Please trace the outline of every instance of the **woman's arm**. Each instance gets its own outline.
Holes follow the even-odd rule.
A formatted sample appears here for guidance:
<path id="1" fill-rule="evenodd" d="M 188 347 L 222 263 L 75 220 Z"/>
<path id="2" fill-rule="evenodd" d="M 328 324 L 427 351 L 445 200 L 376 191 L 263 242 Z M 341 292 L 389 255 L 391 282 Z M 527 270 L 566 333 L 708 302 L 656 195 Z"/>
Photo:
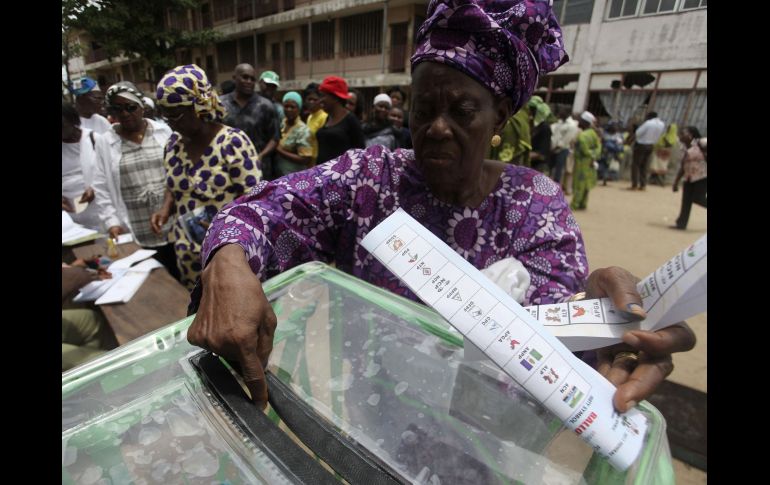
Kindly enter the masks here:
<path id="1" fill-rule="evenodd" d="M 304 166 L 309 166 L 311 162 L 312 158 L 311 156 L 302 156 L 298 154 L 292 152 L 286 149 L 280 144 L 276 148 L 276 150 L 282 157 L 295 163 L 300 164 Z"/>
<path id="2" fill-rule="evenodd" d="M 262 291 L 261 281 L 298 264 L 313 260 L 330 261 L 334 259 L 340 232 L 352 208 L 356 180 L 360 175 L 361 162 L 344 154 L 337 159 L 302 172 L 293 173 L 272 182 L 262 181 L 255 190 L 227 205 L 213 220 L 202 246 L 201 257 L 204 267 L 198 288 L 193 292 L 191 307 L 198 309 L 188 332 L 189 341 L 240 363 L 245 381 L 255 403 L 264 403 L 268 395 L 263 371 L 272 347 L 273 335 L 278 322 Z"/>

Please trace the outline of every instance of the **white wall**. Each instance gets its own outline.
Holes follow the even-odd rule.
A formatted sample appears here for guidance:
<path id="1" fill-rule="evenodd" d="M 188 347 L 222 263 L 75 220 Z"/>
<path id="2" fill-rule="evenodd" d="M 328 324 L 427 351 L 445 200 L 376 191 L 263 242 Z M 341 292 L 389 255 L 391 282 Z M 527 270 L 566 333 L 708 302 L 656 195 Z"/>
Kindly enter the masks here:
<path id="1" fill-rule="evenodd" d="M 606 21 L 602 23 L 597 46 L 592 60 L 593 72 L 630 71 L 644 71 L 700 68 L 707 68 L 707 9 L 647 17 L 640 17 L 628 20 Z"/>
<path id="2" fill-rule="evenodd" d="M 616 72 L 669 70 L 703 68 L 707 68 L 707 9 L 693 11 L 609 21 L 602 21 L 599 25 L 597 44 L 592 55 L 587 52 L 588 46 L 589 24 L 568 25 L 563 27 L 564 43 L 571 61 L 553 74 L 579 73 L 581 64 L 587 55 L 591 55 L 591 72 Z"/>

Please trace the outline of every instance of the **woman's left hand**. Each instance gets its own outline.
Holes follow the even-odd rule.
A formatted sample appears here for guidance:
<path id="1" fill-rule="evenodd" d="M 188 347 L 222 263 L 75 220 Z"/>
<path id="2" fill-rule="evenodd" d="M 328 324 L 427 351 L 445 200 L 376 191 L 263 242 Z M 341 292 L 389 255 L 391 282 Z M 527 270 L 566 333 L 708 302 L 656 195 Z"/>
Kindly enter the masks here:
<path id="1" fill-rule="evenodd" d="M 162 228 L 167 222 L 170 216 L 168 212 L 162 210 L 152 214 L 150 222 L 151 224 L 151 229 L 157 234 L 161 236 Z"/>
<path id="2" fill-rule="evenodd" d="M 618 388 L 613 399 L 614 407 L 622 413 L 635 406 L 640 401 L 651 395 L 658 386 L 673 370 L 672 353 L 691 350 L 697 341 L 695 335 L 685 322 L 682 322 L 654 332 L 635 330 L 627 332 L 623 335 L 623 343 L 597 350 L 598 364 L 597 370 Z M 646 313 L 641 306 L 642 300 L 636 289 L 636 285 L 639 280 L 626 270 L 618 267 L 598 269 L 589 276 L 586 292 L 586 298 L 610 297 L 617 308 L 625 310 L 627 314 L 642 319 L 646 317 Z"/>

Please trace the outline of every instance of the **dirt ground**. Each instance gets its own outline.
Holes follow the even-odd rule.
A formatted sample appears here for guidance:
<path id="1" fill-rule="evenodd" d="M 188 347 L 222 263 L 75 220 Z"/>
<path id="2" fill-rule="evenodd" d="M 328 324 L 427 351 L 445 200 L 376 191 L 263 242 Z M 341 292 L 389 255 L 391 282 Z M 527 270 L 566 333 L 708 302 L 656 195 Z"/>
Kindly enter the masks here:
<path id="1" fill-rule="evenodd" d="M 590 270 L 614 265 L 623 267 L 641 278 L 646 276 L 707 232 L 707 211 L 698 205 L 693 206 L 687 230 L 681 231 L 668 228 L 677 217 L 681 202 L 681 191 L 673 193 L 670 184 L 665 187 L 648 186 L 646 191 L 631 191 L 625 190 L 630 184 L 626 181 L 616 181 L 604 186 L 598 185 L 590 192 L 587 211 L 576 211 L 575 216 L 583 232 Z M 674 354 L 675 368 L 669 380 L 707 393 L 707 366 L 706 359 L 707 337 L 707 314 L 703 313 L 686 321 L 697 335 L 697 344 L 691 352 Z M 706 483 L 706 473 L 675 460 L 674 467 L 678 484 L 695 484 Z"/>

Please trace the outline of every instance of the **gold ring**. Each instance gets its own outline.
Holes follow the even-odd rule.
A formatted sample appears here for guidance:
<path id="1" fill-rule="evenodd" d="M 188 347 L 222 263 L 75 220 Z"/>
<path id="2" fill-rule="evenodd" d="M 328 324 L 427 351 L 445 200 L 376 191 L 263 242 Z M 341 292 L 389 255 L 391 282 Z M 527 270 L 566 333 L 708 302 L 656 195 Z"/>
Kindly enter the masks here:
<path id="1" fill-rule="evenodd" d="M 614 357 L 613 361 L 613 365 L 620 363 L 626 363 L 633 364 L 634 366 L 638 363 L 639 357 L 638 353 L 627 351 L 622 351 L 617 353 Z"/>
<path id="2" fill-rule="evenodd" d="M 586 298 L 586 292 L 579 292 L 569 298 L 568 302 L 573 302 L 583 300 Z"/>

